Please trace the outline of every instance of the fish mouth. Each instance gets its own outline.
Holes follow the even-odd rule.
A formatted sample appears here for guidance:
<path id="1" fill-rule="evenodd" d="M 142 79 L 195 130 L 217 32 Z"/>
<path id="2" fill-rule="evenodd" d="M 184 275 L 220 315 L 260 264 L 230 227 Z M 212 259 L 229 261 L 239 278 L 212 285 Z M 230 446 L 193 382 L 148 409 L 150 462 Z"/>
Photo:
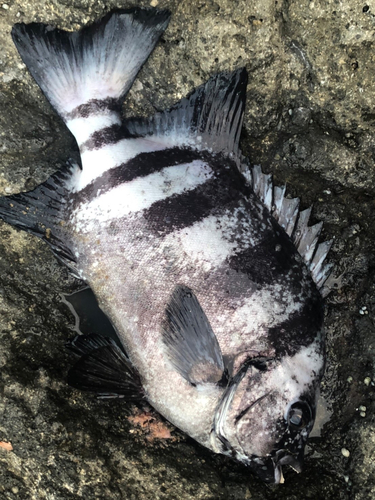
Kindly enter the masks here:
<path id="1" fill-rule="evenodd" d="M 262 369 L 262 365 L 256 366 L 253 359 L 252 362 L 244 363 L 236 374 L 229 382 L 217 406 L 215 413 L 210 437 L 212 449 L 218 453 L 221 453 L 239 461 L 250 468 L 254 472 L 265 482 L 271 484 L 284 484 L 283 467 L 288 465 L 298 473 L 302 471 L 304 448 L 303 439 L 300 438 L 289 443 L 282 439 L 270 454 L 263 458 L 258 456 L 253 455 L 249 456 L 244 450 L 237 439 L 236 443 L 231 442 L 227 439 L 225 425 L 234 396 L 241 382 L 247 373 L 249 369 Z M 271 392 L 267 392 L 255 400 L 243 411 L 236 417 L 235 422 L 236 423 L 247 414 L 249 410 L 259 403 L 265 398 L 270 396 Z"/>
<path id="2" fill-rule="evenodd" d="M 276 454 L 272 459 L 274 467 L 274 484 L 284 484 L 284 479 L 282 467 L 288 465 L 298 473 L 302 472 L 303 466 L 303 455 L 301 456 L 296 455 L 292 454 L 287 450 L 279 450 Z"/>
<path id="3" fill-rule="evenodd" d="M 272 457 L 262 458 L 257 457 L 250 461 L 249 466 L 265 483 L 276 485 L 285 483 L 283 471 L 284 467 L 288 466 L 295 470 L 298 473 L 302 472 L 303 461 L 303 457 L 293 454 L 288 450 L 283 449 L 276 452 Z"/>

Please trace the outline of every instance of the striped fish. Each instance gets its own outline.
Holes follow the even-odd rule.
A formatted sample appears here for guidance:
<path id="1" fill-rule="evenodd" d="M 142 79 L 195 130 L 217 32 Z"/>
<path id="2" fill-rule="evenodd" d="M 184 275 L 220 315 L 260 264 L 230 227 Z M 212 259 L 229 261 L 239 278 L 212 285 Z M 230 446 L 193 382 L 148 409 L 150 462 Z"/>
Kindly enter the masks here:
<path id="1" fill-rule="evenodd" d="M 96 392 L 102 397 L 120 396 L 130 401 L 146 400 L 166 418 L 209 449 L 238 459 L 266 481 L 277 483 L 283 481 L 282 466 L 289 465 L 300 472 L 305 444 L 315 420 L 316 396 L 324 368 L 323 303 L 329 268 L 323 263 L 331 243 L 316 244 L 322 225 L 308 226 L 310 210 L 299 212 L 299 199 L 285 199 L 285 188 L 274 187 L 270 176 L 264 175 L 258 167 L 249 168 L 238 147 L 246 96 L 247 74 L 245 69 L 216 75 L 171 108 L 148 119 L 121 119 L 120 107 L 137 74 L 169 22 L 170 12 L 136 8 L 114 12 L 78 32 L 67 32 L 39 24 L 15 24 L 12 35 L 20 55 L 43 92 L 75 137 L 80 150 L 82 167 L 70 162 L 33 191 L 0 198 L 0 216 L 7 222 L 46 240 L 58 258 L 91 287 L 99 304 L 112 323 L 122 344 L 123 350 L 113 340 L 95 334 L 78 336 L 70 342 L 70 349 L 81 357 L 69 372 L 68 382 L 75 387 Z"/>

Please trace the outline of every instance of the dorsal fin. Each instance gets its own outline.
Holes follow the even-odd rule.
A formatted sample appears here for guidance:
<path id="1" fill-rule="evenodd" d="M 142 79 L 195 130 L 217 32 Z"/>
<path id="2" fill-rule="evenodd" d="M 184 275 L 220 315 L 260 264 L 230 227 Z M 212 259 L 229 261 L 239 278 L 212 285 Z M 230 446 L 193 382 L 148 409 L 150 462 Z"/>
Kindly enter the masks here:
<path id="1" fill-rule="evenodd" d="M 152 136 L 152 140 L 168 143 L 169 147 L 180 146 L 188 146 L 203 150 L 210 150 L 215 153 L 223 153 L 234 157 L 238 161 L 240 156 L 239 145 L 239 139 L 241 131 L 246 97 L 247 73 L 245 67 L 231 73 L 224 72 L 212 77 L 203 85 L 197 88 L 188 96 L 169 109 L 155 115 L 149 119 L 132 118 L 125 121 L 124 124 L 130 135 L 138 137 Z"/>
<path id="2" fill-rule="evenodd" d="M 43 183 L 31 191 L 4 197 L 0 197 L 0 218 L 13 226 L 26 231 L 46 241 L 52 248 L 57 257 L 67 265 L 75 272 L 75 257 L 72 252 L 67 231 L 65 230 L 66 220 L 65 210 L 69 191 L 69 182 L 76 172 L 81 170 L 78 165 L 69 162 Z"/>
<path id="3" fill-rule="evenodd" d="M 264 174 L 258 165 L 252 167 L 252 169 L 246 169 L 246 165 L 241 165 L 241 169 L 244 176 L 253 189 L 255 193 L 266 206 L 276 220 L 291 238 L 301 256 L 310 270 L 313 279 L 323 298 L 330 292 L 330 287 L 326 286 L 333 265 L 325 263 L 325 260 L 332 244 L 332 240 L 317 245 L 319 236 L 323 223 L 320 222 L 312 226 L 307 226 L 311 212 L 311 207 L 303 211 L 299 211 L 299 198 L 290 199 L 285 197 L 286 186 L 281 187 L 277 186 L 273 186 L 272 176 L 269 174 Z"/>

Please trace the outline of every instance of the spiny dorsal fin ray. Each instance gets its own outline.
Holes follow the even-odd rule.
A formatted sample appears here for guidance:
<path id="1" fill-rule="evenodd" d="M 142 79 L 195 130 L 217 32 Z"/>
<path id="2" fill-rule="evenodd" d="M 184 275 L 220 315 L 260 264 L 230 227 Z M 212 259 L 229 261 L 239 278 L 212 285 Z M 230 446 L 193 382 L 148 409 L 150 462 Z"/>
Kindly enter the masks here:
<path id="1" fill-rule="evenodd" d="M 295 228 L 294 238 L 294 242 L 297 248 L 299 247 L 306 231 L 308 226 L 308 222 L 311 214 L 312 208 L 311 206 L 306 209 L 300 212 L 299 215 L 296 227 Z"/>
<path id="2" fill-rule="evenodd" d="M 289 236 L 291 236 L 295 227 L 296 222 L 298 217 L 300 200 L 297 198 L 290 199 L 285 197 L 286 186 L 281 187 L 275 186 L 273 190 L 274 196 L 273 214 L 283 228 Z"/>
<path id="3" fill-rule="evenodd" d="M 181 375 L 193 385 L 208 383 L 219 383 L 224 376 L 224 365 L 221 350 L 216 337 L 204 312 L 192 290 L 186 286 L 178 285 L 175 289 L 167 306 L 165 319 L 162 331 L 167 353 L 172 364 Z"/>
<path id="4" fill-rule="evenodd" d="M 170 147 L 179 146 L 189 146 L 202 150 L 208 149 L 216 153 L 223 153 L 232 155 L 238 161 L 240 156 L 239 145 L 239 139 L 241 131 L 246 96 L 247 76 L 246 68 L 242 68 L 231 73 L 221 73 L 211 78 L 203 85 L 194 90 L 191 94 L 166 111 L 156 114 L 149 119 L 132 118 L 125 121 L 124 125 L 130 135 L 139 137 L 152 136 L 151 139 L 160 142 L 166 142 Z"/>
<path id="5" fill-rule="evenodd" d="M 312 226 L 306 227 L 303 233 L 299 244 L 297 250 L 298 248 L 299 253 L 303 256 L 306 263 L 310 265 L 318 242 L 318 239 L 323 225 L 322 221 Z"/>
<path id="6" fill-rule="evenodd" d="M 311 207 L 299 212 L 299 206 L 300 200 L 297 198 L 290 199 L 285 197 L 286 186 L 281 187 L 277 186 L 273 187 L 272 176 L 268 174 L 263 173 L 260 166 L 256 165 L 247 174 L 245 165 L 241 165 L 241 169 L 246 180 L 252 187 L 255 193 L 267 207 L 280 225 L 292 239 L 299 253 L 302 257 L 310 270 L 312 277 L 323 297 L 329 293 L 329 289 L 324 286 L 330 275 L 332 265 L 324 263 L 326 258 L 332 244 L 332 240 L 321 243 L 317 245 L 319 236 L 324 223 L 320 222 L 312 226 L 308 226 L 309 218 L 311 214 Z"/>
<path id="7" fill-rule="evenodd" d="M 26 192 L 4 197 L 0 197 L 0 218 L 13 226 L 26 231 L 41 238 L 49 244 L 58 258 L 59 258 L 74 271 L 75 269 L 75 256 L 73 255 L 68 233 L 65 228 L 66 218 L 65 212 L 66 204 L 69 193 L 68 184 L 70 180 L 80 168 L 75 164 L 67 162 L 67 164 L 54 174 L 45 182 L 37 187 L 32 191 Z"/>
<path id="8" fill-rule="evenodd" d="M 326 279 L 327 279 L 327 275 L 329 267 L 328 265 L 324 266 L 323 264 L 326 257 L 333 243 L 333 240 L 328 240 L 323 242 L 318 245 L 313 258 L 310 265 L 310 269 L 314 280 L 319 288 L 319 284 L 323 284 Z"/>
<path id="9" fill-rule="evenodd" d="M 106 100 L 110 105 L 122 98 L 130 88 L 139 70 L 150 54 L 169 22 L 170 12 L 166 10 L 132 8 L 113 12 L 98 21 L 76 32 L 69 32 L 38 23 L 25 24 L 21 23 L 14 26 L 12 32 L 13 40 L 24 62 L 32 75 L 58 113 L 66 120 L 67 115 L 81 105 L 89 102 Z"/>
<path id="10" fill-rule="evenodd" d="M 253 189 L 255 193 L 263 202 L 270 211 L 272 206 L 272 175 L 263 173 L 260 166 L 254 166 L 253 169 L 252 181 L 253 185 Z"/>
<path id="11" fill-rule="evenodd" d="M 77 389 L 94 392 L 101 398 L 120 397 L 130 401 L 141 401 L 144 397 L 144 393 L 139 375 L 124 352 L 122 351 L 112 339 L 101 337 L 95 334 L 78 336 L 71 340 L 67 347 L 75 353 L 82 356 L 73 367 L 69 370 L 68 377 L 68 384 Z"/>

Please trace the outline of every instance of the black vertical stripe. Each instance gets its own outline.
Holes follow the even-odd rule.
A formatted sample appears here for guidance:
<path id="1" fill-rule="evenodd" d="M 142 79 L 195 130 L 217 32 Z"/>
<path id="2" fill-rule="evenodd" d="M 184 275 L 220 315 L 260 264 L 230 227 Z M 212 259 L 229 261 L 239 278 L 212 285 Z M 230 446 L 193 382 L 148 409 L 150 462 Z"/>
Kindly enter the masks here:
<path id="1" fill-rule="evenodd" d="M 248 248 L 231 256 L 228 260 L 230 268 L 240 273 L 246 274 L 251 281 L 263 285 L 276 283 L 280 279 L 280 275 L 286 276 L 292 268 L 297 267 L 295 274 L 297 281 L 302 281 L 302 276 L 300 272 L 301 266 L 297 251 L 291 240 L 280 226 L 271 218 L 269 229 L 265 231 L 261 242 L 257 245 Z"/>
<path id="2" fill-rule="evenodd" d="M 311 290 L 305 290 L 304 296 L 305 298 L 305 303 L 302 309 L 294 313 L 286 320 L 280 324 L 269 329 L 268 336 L 270 343 L 274 348 L 278 356 L 290 355 L 291 356 L 297 353 L 303 347 L 307 347 L 318 339 L 321 347 L 321 352 L 324 352 L 324 342 L 322 338 L 321 339 L 324 314 L 323 313 L 323 300 L 314 284 L 311 281 Z"/>
<path id="3" fill-rule="evenodd" d="M 88 139 L 80 145 L 80 150 L 81 154 L 86 151 L 94 150 L 99 149 L 110 144 L 114 144 L 120 141 L 126 137 L 126 133 L 121 124 L 113 124 L 113 125 L 106 127 L 92 133 Z"/>
<path id="4" fill-rule="evenodd" d="M 230 191 L 220 189 L 220 181 L 217 179 L 212 179 L 192 190 L 187 191 L 183 193 L 174 195 L 163 200 L 155 202 L 150 208 L 143 211 L 143 216 L 151 230 L 158 234 L 166 235 L 172 232 L 197 223 L 229 203 L 238 201 L 238 196 L 234 198 Z"/>
<path id="5" fill-rule="evenodd" d="M 64 117 L 67 121 L 72 120 L 76 118 L 89 118 L 87 117 L 103 114 L 103 112 L 116 112 L 120 113 L 121 107 L 118 99 L 107 97 L 109 98 L 103 99 L 92 99 L 85 103 L 78 106 L 68 113 L 65 114 Z"/>
<path id="6" fill-rule="evenodd" d="M 162 169 L 180 164 L 187 163 L 200 159 L 204 161 L 200 152 L 187 148 L 173 148 L 139 154 L 125 163 L 119 165 L 108 170 L 94 180 L 77 193 L 76 203 L 89 202 L 96 197 L 99 190 L 103 194 L 124 183 L 129 182 L 138 178 L 145 177 L 155 172 L 161 171 Z"/>
<path id="7" fill-rule="evenodd" d="M 202 220 L 210 215 L 223 213 L 224 210 L 232 211 L 241 204 L 245 204 L 249 209 L 249 217 L 251 217 L 251 210 L 250 205 L 247 200 L 250 194 L 250 190 L 246 187 L 244 181 L 236 174 L 237 170 L 223 168 L 222 165 L 211 160 L 209 166 L 214 170 L 214 177 L 193 189 L 177 194 L 171 196 L 153 203 L 151 207 L 143 211 L 143 217 L 147 222 L 150 229 L 156 233 L 161 235 L 165 235 L 177 230 L 190 226 Z"/>

